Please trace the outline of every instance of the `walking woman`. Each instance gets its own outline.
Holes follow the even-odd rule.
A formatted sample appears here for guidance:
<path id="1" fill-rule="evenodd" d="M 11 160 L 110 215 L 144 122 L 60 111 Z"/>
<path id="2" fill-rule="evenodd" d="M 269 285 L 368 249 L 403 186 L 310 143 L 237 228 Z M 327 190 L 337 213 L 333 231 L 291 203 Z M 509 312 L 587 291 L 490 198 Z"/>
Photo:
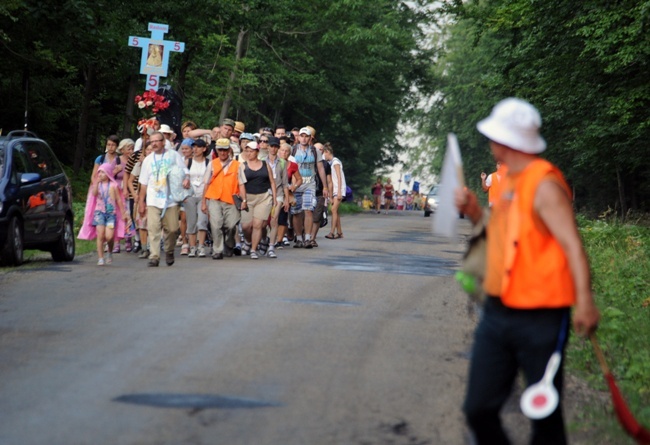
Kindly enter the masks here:
<path id="1" fill-rule="evenodd" d="M 240 173 L 241 193 L 245 198 L 242 204 L 241 222 L 246 241 L 242 252 L 250 252 L 251 259 L 259 259 L 257 250 L 261 237 L 263 227 L 270 215 L 271 209 L 277 205 L 276 194 L 276 186 L 271 168 L 267 162 L 262 161 L 258 158 L 259 148 L 256 142 L 249 142 L 244 153 L 245 162 L 240 165 Z"/>
<path id="2" fill-rule="evenodd" d="M 390 210 L 393 198 L 394 191 L 394 187 L 391 183 L 391 179 L 389 178 L 388 178 L 385 186 L 384 187 L 385 209 L 385 214 L 388 214 L 388 210 Z"/>
<path id="3" fill-rule="evenodd" d="M 323 150 L 323 157 L 331 164 L 333 192 L 332 197 L 332 208 L 331 206 L 332 215 L 331 232 L 324 238 L 333 239 L 343 238 L 340 216 L 338 210 L 341 202 L 344 199 L 347 187 L 344 173 L 342 163 L 338 158 L 334 157 L 334 152 L 330 143 L 325 143 Z"/>
<path id="4" fill-rule="evenodd" d="M 383 188 L 381 177 L 377 177 L 377 181 L 376 182 L 372 187 L 371 191 L 373 196 L 374 204 L 376 212 L 378 215 L 380 213 L 381 199 Z"/>

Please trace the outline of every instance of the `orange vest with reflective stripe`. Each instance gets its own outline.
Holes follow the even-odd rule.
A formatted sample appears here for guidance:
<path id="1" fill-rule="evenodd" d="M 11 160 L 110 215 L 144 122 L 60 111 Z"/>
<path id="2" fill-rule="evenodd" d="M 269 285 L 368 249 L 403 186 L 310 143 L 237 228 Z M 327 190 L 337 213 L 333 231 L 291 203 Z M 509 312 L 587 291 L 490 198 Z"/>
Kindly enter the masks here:
<path id="1" fill-rule="evenodd" d="M 232 160 L 225 174 L 222 170 L 222 166 L 221 161 L 217 158 L 212 161 L 212 176 L 205 194 L 205 198 L 210 199 L 219 200 L 226 203 L 234 204 L 233 194 L 239 194 L 239 169 L 240 163 L 236 160 Z"/>
<path id="2" fill-rule="evenodd" d="M 501 296 L 503 304 L 508 307 L 522 309 L 555 308 L 572 306 L 575 302 L 575 289 L 567 258 L 558 241 L 546 230 L 541 230 L 533 217 L 535 194 L 542 180 L 552 173 L 569 197 L 573 196 L 570 189 L 559 169 L 545 160 L 539 159 L 532 162 L 522 173 L 515 186 L 513 198 L 508 214 L 505 251 L 505 264 Z"/>

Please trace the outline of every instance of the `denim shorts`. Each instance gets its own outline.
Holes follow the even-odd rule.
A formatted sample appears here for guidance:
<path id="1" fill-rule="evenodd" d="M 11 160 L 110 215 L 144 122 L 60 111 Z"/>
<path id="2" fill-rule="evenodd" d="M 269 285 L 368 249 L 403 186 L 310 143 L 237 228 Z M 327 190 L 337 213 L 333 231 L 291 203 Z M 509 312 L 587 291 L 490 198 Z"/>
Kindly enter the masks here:
<path id="1" fill-rule="evenodd" d="M 116 221 L 114 213 L 110 213 L 98 211 L 95 211 L 94 213 L 92 226 L 103 226 L 111 228 L 115 228 L 115 221 Z"/>

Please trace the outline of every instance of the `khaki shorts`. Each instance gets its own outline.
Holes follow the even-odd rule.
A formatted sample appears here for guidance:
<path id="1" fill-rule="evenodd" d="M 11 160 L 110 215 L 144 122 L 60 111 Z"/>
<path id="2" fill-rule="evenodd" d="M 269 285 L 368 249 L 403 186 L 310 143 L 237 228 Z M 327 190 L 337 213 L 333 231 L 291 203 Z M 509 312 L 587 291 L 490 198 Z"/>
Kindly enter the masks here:
<path id="1" fill-rule="evenodd" d="M 241 222 L 243 225 L 251 222 L 254 218 L 266 221 L 270 214 L 273 202 L 272 195 L 267 193 L 260 194 L 246 194 L 248 211 L 241 210 Z"/>

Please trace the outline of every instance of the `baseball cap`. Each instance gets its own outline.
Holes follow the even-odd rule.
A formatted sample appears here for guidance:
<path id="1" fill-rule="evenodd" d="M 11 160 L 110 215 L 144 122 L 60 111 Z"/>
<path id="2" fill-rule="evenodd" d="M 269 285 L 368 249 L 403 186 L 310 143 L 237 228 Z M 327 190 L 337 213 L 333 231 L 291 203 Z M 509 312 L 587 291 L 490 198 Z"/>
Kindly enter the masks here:
<path id="1" fill-rule="evenodd" d="M 307 127 L 304 127 L 299 130 L 299 135 L 306 134 L 310 136 L 312 136 L 312 134 L 311 130 Z"/>
<path id="2" fill-rule="evenodd" d="M 183 141 L 183 145 L 185 145 L 187 140 L 191 141 L 190 146 L 206 147 L 207 145 L 206 141 L 202 139 L 200 139 L 192 140 L 191 138 L 187 138 Z"/>
<path id="3" fill-rule="evenodd" d="M 279 146 L 280 144 L 280 139 L 274 136 L 269 136 L 268 138 L 268 142 L 269 146 Z"/>
<path id="4" fill-rule="evenodd" d="M 229 149 L 230 147 L 230 140 L 226 138 L 218 138 L 215 144 L 217 149 Z"/>
<path id="5" fill-rule="evenodd" d="M 257 143 L 258 142 L 252 141 L 248 143 L 247 143 L 246 147 L 255 150 L 259 150 L 259 147 Z"/>
<path id="6" fill-rule="evenodd" d="M 235 126 L 235 121 L 231 119 L 227 118 L 226 118 L 222 120 L 221 125 L 227 125 L 233 127 L 234 130 Z"/>
<path id="7" fill-rule="evenodd" d="M 251 141 L 255 139 L 254 138 L 253 134 L 249 133 L 242 133 L 240 136 L 240 140 L 247 140 Z"/>

